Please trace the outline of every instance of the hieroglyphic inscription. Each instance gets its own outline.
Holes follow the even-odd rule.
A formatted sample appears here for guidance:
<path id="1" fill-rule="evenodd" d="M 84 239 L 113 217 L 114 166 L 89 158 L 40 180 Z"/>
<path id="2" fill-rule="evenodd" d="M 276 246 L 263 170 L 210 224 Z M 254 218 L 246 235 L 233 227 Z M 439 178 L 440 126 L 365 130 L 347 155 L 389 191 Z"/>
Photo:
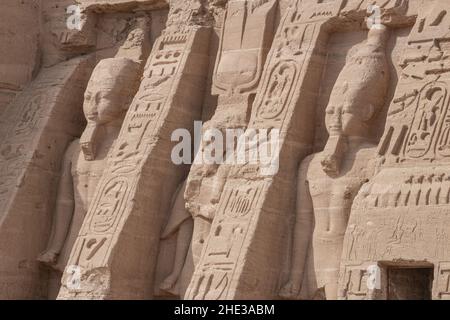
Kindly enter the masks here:
<path id="1" fill-rule="evenodd" d="M 210 238 L 202 255 L 201 264 L 197 267 L 197 271 L 194 277 L 187 295 L 191 299 L 223 299 L 227 297 L 227 293 L 229 289 L 229 285 L 235 271 L 236 265 L 241 257 L 242 244 L 248 232 L 248 225 L 253 217 L 250 211 L 259 205 L 261 194 L 264 188 L 264 182 L 259 182 L 255 183 L 245 183 L 244 185 L 233 188 L 225 189 L 220 201 L 218 209 L 218 215 L 211 230 Z"/>
<path id="2" fill-rule="evenodd" d="M 407 47 L 401 64 L 402 72 L 401 76 L 403 81 L 399 83 L 396 95 L 389 110 L 388 124 L 383 138 L 381 142 L 379 152 L 381 156 L 386 157 L 388 163 L 419 161 L 426 161 L 430 162 L 448 160 L 450 156 L 450 143 L 449 139 L 450 123 L 448 88 L 448 81 L 450 73 L 450 57 L 448 53 L 449 35 L 447 31 L 450 24 L 450 18 L 448 14 L 450 7 L 446 1 L 433 4 L 429 11 L 420 15 L 408 39 Z"/>
<path id="3" fill-rule="evenodd" d="M 39 132 L 42 131 L 46 121 L 46 117 L 50 115 L 52 108 L 57 100 L 59 92 L 67 80 L 71 75 L 71 69 L 77 65 L 77 61 L 63 66 L 58 66 L 44 70 L 34 82 L 24 92 L 17 96 L 10 106 L 3 114 L 6 120 L 5 125 L 1 130 L 0 165 L 0 206 L 5 214 L 8 209 L 8 201 L 12 200 L 13 194 L 19 185 L 26 168 L 27 163 L 31 161 L 33 157 L 33 147 L 39 137 Z"/>
<path id="4" fill-rule="evenodd" d="M 239 0 L 230 0 L 227 9 L 224 19 L 218 57 L 214 74 L 214 86 L 222 93 L 226 92 L 227 94 L 242 93 L 255 90 L 261 77 L 262 71 L 269 47 L 274 20 L 275 10 L 277 4 L 277 0 L 249 0 L 245 1 Z"/>
<path id="5" fill-rule="evenodd" d="M 450 263 L 446 262 L 442 262 L 439 264 L 438 275 L 438 281 L 437 285 L 438 289 L 438 297 L 444 300 L 449 300 L 450 298 Z"/>

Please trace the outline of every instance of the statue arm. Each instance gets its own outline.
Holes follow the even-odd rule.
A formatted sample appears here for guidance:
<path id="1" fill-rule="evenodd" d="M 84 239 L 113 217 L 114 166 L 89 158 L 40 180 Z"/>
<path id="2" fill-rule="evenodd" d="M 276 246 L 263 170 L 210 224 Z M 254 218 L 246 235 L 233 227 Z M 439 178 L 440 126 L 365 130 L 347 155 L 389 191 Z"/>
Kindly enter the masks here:
<path id="1" fill-rule="evenodd" d="M 213 196 L 211 202 L 211 203 L 215 204 L 219 203 L 220 199 L 221 196 L 225 186 L 229 172 L 229 166 L 223 165 L 224 166 L 219 166 L 218 171 L 217 169 L 216 180 L 214 185 Z"/>
<path id="2" fill-rule="evenodd" d="M 307 172 L 309 165 L 309 161 L 305 160 L 301 166 L 298 177 L 296 215 L 296 219 L 293 232 L 293 245 L 292 249 L 290 273 L 289 280 L 282 290 L 280 295 L 285 298 L 294 298 L 299 295 L 303 280 L 307 257 L 314 226 L 314 213 L 311 195 L 310 196 L 309 185 L 307 179 Z"/>
<path id="3" fill-rule="evenodd" d="M 177 233 L 177 241 L 173 266 L 172 272 L 163 282 L 160 286 L 161 290 L 177 295 L 180 293 L 176 291 L 175 286 L 183 270 L 191 242 L 193 230 L 193 220 L 186 208 L 184 196 L 187 182 L 185 180 L 177 192 L 176 196 L 168 223 L 160 239 L 164 240 Z"/>
<path id="4" fill-rule="evenodd" d="M 63 161 L 61 177 L 59 181 L 58 192 L 55 211 L 52 239 L 47 251 L 55 254 L 59 254 L 64 246 L 65 242 L 73 216 L 75 203 L 74 199 L 73 180 L 71 171 L 72 167 L 72 160 L 78 143 L 78 139 L 71 144 L 67 150 Z"/>
<path id="5" fill-rule="evenodd" d="M 184 196 L 186 190 L 187 182 L 186 179 L 179 187 L 176 193 L 172 206 L 168 222 L 163 231 L 161 237 L 162 240 L 165 240 L 169 238 L 173 235 L 178 231 L 179 231 L 180 227 L 186 220 L 191 219 L 191 215 L 186 208 Z"/>

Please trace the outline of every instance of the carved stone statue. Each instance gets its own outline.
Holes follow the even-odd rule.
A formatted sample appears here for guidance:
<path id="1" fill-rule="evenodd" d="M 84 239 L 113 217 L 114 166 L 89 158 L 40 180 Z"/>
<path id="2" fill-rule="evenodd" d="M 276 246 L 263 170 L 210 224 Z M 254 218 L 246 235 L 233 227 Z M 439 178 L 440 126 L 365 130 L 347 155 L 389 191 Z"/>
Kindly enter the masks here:
<path id="1" fill-rule="evenodd" d="M 450 299 L 450 0 L 26 0 L 0 2 L 0 248 L 0 299 L 142 299 L 235 300 L 274 299 Z M 200 135 L 198 119 L 203 123 Z"/>
<path id="2" fill-rule="evenodd" d="M 275 10 L 278 4 L 277 0 L 230 0 L 227 5 L 222 34 L 214 72 L 213 93 L 219 95 L 217 108 L 212 119 L 205 123 L 202 133 L 204 137 L 207 130 L 220 130 L 224 138 L 223 145 L 226 146 L 227 129 L 244 129 L 247 127 L 253 99 L 261 77 L 264 64 L 273 37 Z M 210 231 L 212 221 L 226 181 L 230 167 L 219 163 L 205 163 L 204 159 L 197 157 L 192 167 L 188 178 L 185 196 L 187 208 L 194 218 L 194 228 L 192 240 L 192 253 L 195 265 L 199 261 L 203 246 L 206 241 Z M 202 150 L 197 156 L 203 157 L 203 151 L 208 148 L 208 141 L 202 140 Z"/>
<path id="3" fill-rule="evenodd" d="M 169 220 L 161 236 L 162 240 L 167 239 L 175 234 L 177 235 L 176 245 L 176 249 L 173 267 L 171 274 L 166 278 L 160 286 L 160 289 L 176 296 L 181 295 L 184 290 L 182 289 L 188 285 L 188 283 L 179 283 L 183 280 L 180 278 L 184 269 L 192 237 L 193 227 L 193 220 L 190 214 L 185 207 L 184 195 L 186 188 L 186 180 L 180 186 L 175 195 Z"/>
<path id="4" fill-rule="evenodd" d="M 71 143 L 65 153 L 59 185 L 51 238 L 47 248 L 38 258 L 39 261 L 62 272 L 66 266 L 73 246 L 95 192 L 98 183 L 106 165 L 108 152 L 112 147 L 120 131 L 126 113 L 133 98 L 137 91 L 142 70 L 142 60 L 148 52 L 149 46 L 147 33 L 149 22 L 147 17 L 140 17 L 136 19 L 134 28 L 130 31 L 127 38 L 114 58 L 105 59 L 100 61 L 95 68 L 88 83 L 84 96 L 83 110 L 87 121 L 87 125 L 81 137 Z"/>
<path id="5" fill-rule="evenodd" d="M 192 170 L 190 174 L 190 182 L 187 187 L 185 194 L 186 199 L 191 199 L 195 197 L 199 204 L 194 204 L 188 201 L 186 205 L 191 213 L 194 220 L 194 226 L 192 240 L 192 253 L 194 264 L 195 265 L 199 262 L 203 247 L 209 235 L 216 208 L 223 190 L 226 180 L 228 172 L 228 168 L 224 166 L 220 166 L 211 164 L 213 165 L 204 165 L 198 170 Z M 199 181 L 194 179 L 201 177 L 200 183 L 195 183 Z"/>
<path id="6" fill-rule="evenodd" d="M 106 164 L 107 154 L 119 133 L 125 114 L 137 87 L 137 82 L 139 75 L 139 63 L 127 58 L 113 58 L 103 60 L 96 66 L 85 93 L 85 99 L 83 108 L 88 124 L 81 138 L 72 142 L 65 154 L 59 186 L 54 223 L 54 229 L 50 243 L 46 251 L 39 256 L 38 260 L 63 272 L 69 257 L 72 247 L 80 229 L 100 178 Z"/>
<path id="7" fill-rule="evenodd" d="M 376 151 L 370 137 L 370 127 L 376 113 L 384 104 L 388 86 L 389 72 L 386 56 L 386 44 L 389 33 L 386 27 L 380 25 L 369 31 L 368 40 L 355 50 L 349 57 L 334 86 L 326 111 L 326 125 L 330 136 L 324 151 L 306 158 L 301 165 L 298 178 L 298 190 L 296 219 L 290 277 L 289 281 L 281 290 L 280 295 L 284 298 L 297 298 L 300 292 L 308 259 L 313 259 L 314 273 L 308 276 L 316 279 L 318 290 L 325 294 L 326 299 L 336 299 L 340 264 L 344 235 L 346 231 L 353 200 L 361 188 L 373 175 L 376 167 L 373 161 Z"/>

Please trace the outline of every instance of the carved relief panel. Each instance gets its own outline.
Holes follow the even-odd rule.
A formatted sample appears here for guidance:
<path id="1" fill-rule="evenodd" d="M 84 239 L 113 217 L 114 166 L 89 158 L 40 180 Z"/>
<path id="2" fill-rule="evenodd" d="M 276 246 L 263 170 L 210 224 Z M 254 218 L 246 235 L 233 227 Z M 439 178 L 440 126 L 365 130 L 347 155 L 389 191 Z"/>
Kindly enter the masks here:
<path id="1" fill-rule="evenodd" d="M 388 117 L 388 125 L 380 145 L 380 154 L 386 157 L 387 164 L 392 164 L 398 162 L 404 163 L 431 162 L 449 161 L 449 103 L 448 91 L 449 79 L 449 38 L 445 29 L 450 23 L 450 18 L 447 13 L 450 8 L 447 3 L 438 2 L 419 18 L 410 34 L 402 63 L 402 78 L 390 109 Z"/>
<path id="2" fill-rule="evenodd" d="M 242 244 L 249 232 L 248 225 L 252 218 L 251 210 L 261 205 L 261 196 L 265 186 L 264 182 L 248 183 L 232 188 L 226 188 L 223 193 L 218 208 L 218 214 L 215 218 L 208 241 L 204 248 L 200 265 L 197 267 L 196 272 L 187 293 L 187 299 L 227 299 L 227 294 L 230 287 L 230 283 L 242 258 Z"/>
<path id="3" fill-rule="evenodd" d="M 242 93 L 255 90 L 259 82 L 272 35 L 277 0 L 248 0 L 244 1 L 238 0 L 230 0 L 225 14 L 217 60 L 214 72 L 214 82 L 215 88 L 220 93 L 225 93 L 229 94 L 238 93 Z"/>
<path id="4" fill-rule="evenodd" d="M 300 80 L 307 65 L 321 28 L 320 22 L 338 15 L 343 3 L 342 1 L 335 1 L 308 6 L 300 8 L 300 2 L 294 1 L 291 8 L 287 12 L 279 27 L 266 65 L 266 69 L 261 81 L 260 87 L 261 91 L 256 97 L 250 121 L 250 127 L 282 128 L 288 108 L 292 105 L 295 91 L 300 87 Z"/>
<path id="5" fill-rule="evenodd" d="M 437 274 L 438 277 L 436 283 L 437 281 L 437 295 L 443 300 L 449 300 L 450 298 L 450 263 L 446 262 L 441 262 L 438 267 Z"/>

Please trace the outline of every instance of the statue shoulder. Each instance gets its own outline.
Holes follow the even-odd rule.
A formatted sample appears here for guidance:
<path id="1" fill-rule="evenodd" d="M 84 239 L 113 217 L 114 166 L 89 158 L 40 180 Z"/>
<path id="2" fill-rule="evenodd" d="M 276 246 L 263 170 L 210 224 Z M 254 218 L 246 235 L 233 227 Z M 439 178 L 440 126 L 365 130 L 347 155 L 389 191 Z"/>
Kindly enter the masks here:
<path id="1" fill-rule="evenodd" d="M 373 176 L 376 171 L 380 160 L 378 156 L 377 147 L 376 145 L 372 145 L 367 148 L 361 149 L 359 153 L 358 154 L 359 161 L 363 163 L 367 171 L 369 176 Z"/>
<path id="2" fill-rule="evenodd" d="M 377 145 L 373 144 L 369 144 L 364 148 L 360 149 L 357 154 L 358 158 L 362 158 L 368 160 L 366 161 L 370 161 L 373 159 L 377 158 L 378 152 L 377 154 L 377 149 L 378 151 Z"/>
<path id="3" fill-rule="evenodd" d="M 319 153 L 314 153 L 307 156 L 301 161 L 301 163 L 300 167 L 309 167 L 307 166 L 315 165 L 316 163 L 320 164 L 320 160 L 322 157 L 323 152 L 317 152 Z"/>
<path id="4" fill-rule="evenodd" d="M 314 164 L 316 159 L 317 159 L 318 153 L 309 155 L 302 160 L 299 169 L 299 174 L 302 175 L 306 175 L 310 167 Z"/>
<path id="5" fill-rule="evenodd" d="M 80 151 L 80 139 L 76 139 L 72 141 L 67 148 L 65 154 L 65 160 L 67 160 L 72 161 L 74 156 L 78 154 Z"/>

